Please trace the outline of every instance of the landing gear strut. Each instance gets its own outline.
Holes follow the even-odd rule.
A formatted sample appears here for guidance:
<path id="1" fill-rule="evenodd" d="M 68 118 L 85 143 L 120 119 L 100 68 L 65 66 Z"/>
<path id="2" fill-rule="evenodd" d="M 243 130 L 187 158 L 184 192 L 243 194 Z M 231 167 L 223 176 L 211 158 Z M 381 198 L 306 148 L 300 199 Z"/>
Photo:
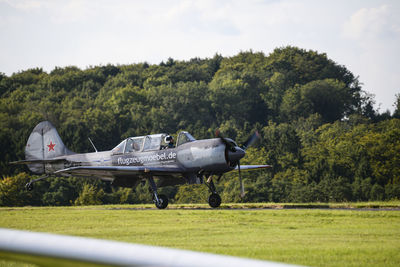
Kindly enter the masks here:
<path id="1" fill-rule="evenodd" d="M 209 196 L 208 201 L 209 205 L 213 208 L 215 208 L 219 207 L 221 203 L 221 199 L 220 195 L 216 192 L 216 189 L 212 179 L 212 178 L 211 174 L 208 178 L 206 183 L 205 183 L 210 190 L 211 191 L 211 195 Z"/>
<path id="2" fill-rule="evenodd" d="M 151 188 L 153 192 L 153 201 L 158 209 L 165 209 L 168 205 L 168 197 L 162 194 L 158 195 L 157 191 L 157 187 L 152 176 L 151 178 L 150 176 L 149 180 Z"/>

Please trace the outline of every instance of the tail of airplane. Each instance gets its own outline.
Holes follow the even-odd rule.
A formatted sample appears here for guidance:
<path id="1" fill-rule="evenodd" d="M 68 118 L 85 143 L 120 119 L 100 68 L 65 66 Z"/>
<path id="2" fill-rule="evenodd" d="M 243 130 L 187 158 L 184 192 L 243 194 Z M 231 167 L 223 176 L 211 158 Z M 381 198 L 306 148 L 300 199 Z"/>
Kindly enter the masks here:
<path id="1" fill-rule="evenodd" d="M 52 159 L 63 156 L 73 154 L 64 144 L 61 139 L 55 127 L 48 121 L 41 122 L 35 127 L 30 135 L 25 148 L 25 154 L 26 162 L 33 162 L 28 164 L 28 168 L 35 173 L 45 173 L 45 162 L 52 162 Z"/>

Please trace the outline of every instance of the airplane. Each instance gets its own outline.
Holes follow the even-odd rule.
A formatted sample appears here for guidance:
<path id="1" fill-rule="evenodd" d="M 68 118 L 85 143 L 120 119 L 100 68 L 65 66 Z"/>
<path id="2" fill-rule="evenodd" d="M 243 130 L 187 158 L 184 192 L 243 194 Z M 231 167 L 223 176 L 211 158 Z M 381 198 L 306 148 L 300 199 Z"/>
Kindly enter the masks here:
<path id="1" fill-rule="evenodd" d="M 149 181 L 155 206 L 160 209 L 165 209 L 168 205 L 168 197 L 157 192 L 158 187 L 182 184 L 205 184 L 209 189 L 211 193 L 208 199 L 209 205 L 213 208 L 219 207 L 221 203 L 221 198 L 216 189 L 213 176 L 217 176 L 217 182 L 223 174 L 233 170 L 238 170 L 241 189 L 241 196 L 244 197 L 244 188 L 240 170 L 248 170 L 270 168 L 270 165 L 240 165 L 240 160 L 246 155 L 246 149 L 258 139 L 259 133 L 255 133 L 240 147 L 232 139 L 223 137 L 217 129 L 216 138 L 197 140 L 189 133 L 185 131 L 179 133 L 175 144 L 172 136 L 165 133 L 147 135 L 127 138 L 111 150 L 99 152 L 89 138 L 96 152 L 88 153 L 76 153 L 71 151 L 65 146 L 56 129 L 49 121 L 42 121 L 34 128 L 28 139 L 25 149 L 25 160 L 11 162 L 11 164 L 26 164 L 31 172 L 45 175 L 26 184 L 26 190 L 33 190 L 33 184 L 51 176 L 72 176 L 90 178 L 98 178 L 104 181 L 110 181 L 112 185 L 133 188 L 141 182 Z"/>

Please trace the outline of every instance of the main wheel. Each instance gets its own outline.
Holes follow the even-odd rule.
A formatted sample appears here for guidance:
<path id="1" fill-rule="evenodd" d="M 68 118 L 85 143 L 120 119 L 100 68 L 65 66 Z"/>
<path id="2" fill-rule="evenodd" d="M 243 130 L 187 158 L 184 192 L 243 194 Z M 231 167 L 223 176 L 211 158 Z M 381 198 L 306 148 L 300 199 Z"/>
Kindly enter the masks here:
<path id="1" fill-rule="evenodd" d="M 221 198 L 219 194 L 213 193 L 209 196 L 208 201 L 209 205 L 213 208 L 216 208 L 220 206 L 221 202 Z"/>
<path id="2" fill-rule="evenodd" d="M 155 204 L 158 209 L 165 209 L 168 205 L 168 197 L 162 194 L 158 195 L 159 202 L 155 201 Z"/>

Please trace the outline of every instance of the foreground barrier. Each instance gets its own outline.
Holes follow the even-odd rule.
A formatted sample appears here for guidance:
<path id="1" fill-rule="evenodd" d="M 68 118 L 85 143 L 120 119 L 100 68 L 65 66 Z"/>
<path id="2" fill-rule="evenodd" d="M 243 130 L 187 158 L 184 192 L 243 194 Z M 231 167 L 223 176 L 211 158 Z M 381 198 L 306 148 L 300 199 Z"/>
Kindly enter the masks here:
<path id="1" fill-rule="evenodd" d="M 227 266 L 231 267 L 238 266 L 242 267 L 293 266 L 285 264 L 227 256 L 161 247 L 143 245 L 89 238 L 43 233 L 15 230 L 0 228 L 0 258 L 18 261 L 30 262 L 42 266 L 125 266 L 180 266 Z"/>

